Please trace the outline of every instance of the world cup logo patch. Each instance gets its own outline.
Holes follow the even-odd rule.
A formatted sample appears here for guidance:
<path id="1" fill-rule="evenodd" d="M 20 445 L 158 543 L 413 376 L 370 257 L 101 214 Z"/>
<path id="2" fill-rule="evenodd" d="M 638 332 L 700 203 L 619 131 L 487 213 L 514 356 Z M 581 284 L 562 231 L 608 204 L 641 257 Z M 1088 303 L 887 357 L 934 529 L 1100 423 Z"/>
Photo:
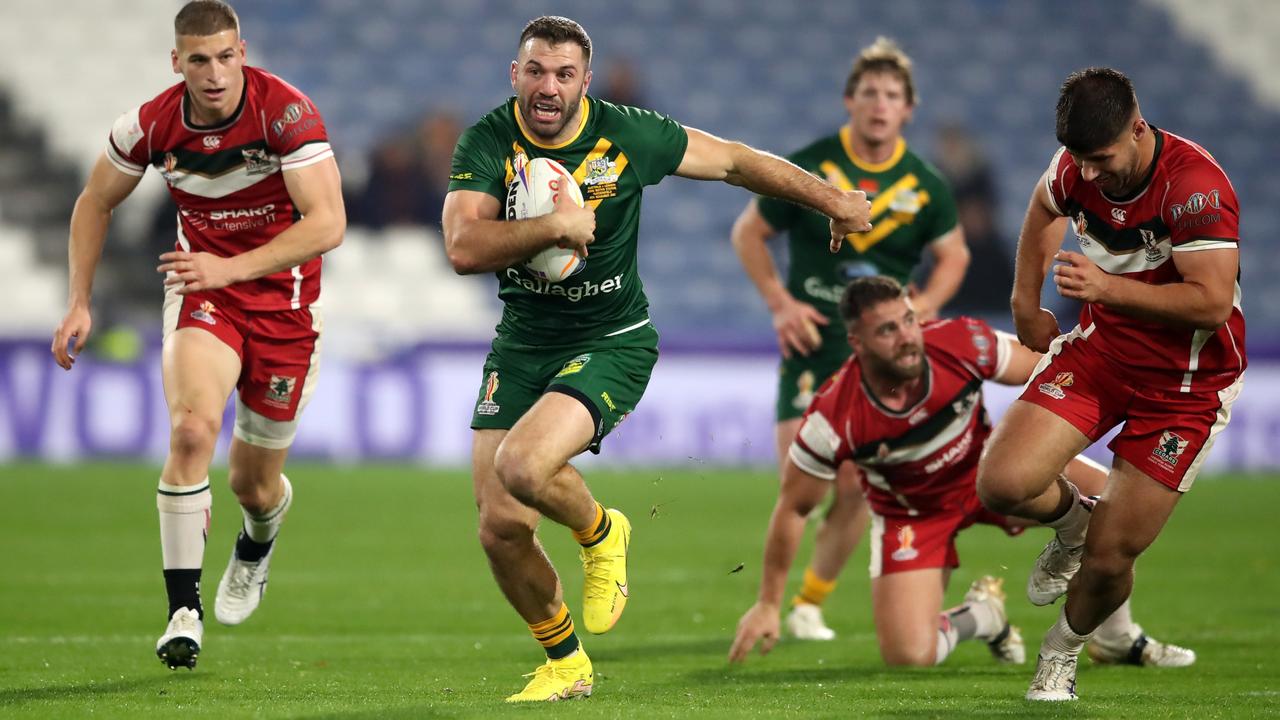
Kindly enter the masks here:
<path id="1" fill-rule="evenodd" d="M 488 376 L 486 383 L 484 396 L 481 402 L 477 405 L 476 412 L 478 415 L 491 416 L 497 414 L 500 409 L 500 405 L 493 400 L 499 386 L 498 371 L 492 371 Z"/>
<path id="2" fill-rule="evenodd" d="M 1052 382 L 1041 383 L 1038 387 L 1040 392 L 1058 400 L 1064 399 L 1065 395 L 1064 388 L 1074 385 L 1074 377 L 1072 372 L 1059 372 Z"/>
<path id="3" fill-rule="evenodd" d="M 891 555 L 892 559 L 899 562 L 904 562 L 916 559 L 919 555 L 918 550 L 913 546 L 916 535 L 915 531 L 911 525 L 905 525 L 898 531 L 897 536 L 899 546 Z"/>

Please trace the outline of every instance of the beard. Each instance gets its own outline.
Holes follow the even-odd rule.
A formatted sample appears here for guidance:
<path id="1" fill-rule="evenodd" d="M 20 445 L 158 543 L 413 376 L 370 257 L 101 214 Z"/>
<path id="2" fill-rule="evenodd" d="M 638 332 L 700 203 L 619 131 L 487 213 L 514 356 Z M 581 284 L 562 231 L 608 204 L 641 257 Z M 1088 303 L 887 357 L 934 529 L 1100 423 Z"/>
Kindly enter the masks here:
<path id="1" fill-rule="evenodd" d="M 924 352 L 922 345 L 912 345 L 900 349 L 892 358 L 875 357 L 870 359 L 873 372 L 877 375 L 899 382 L 905 382 L 917 379 L 923 375 L 926 367 Z M 914 354 L 916 359 L 914 363 L 907 365 L 901 364 L 901 360 Z"/>
<path id="2" fill-rule="evenodd" d="M 582 93 L 576 99 L 563 105 L 558 97 L 552 100 L 537 99 L 532 96 L 526 99 L 518 99 L 517 105 L 526 128 L 539 139 L 545 141 L 550 141 L 558 137 L 565 127 L 576 120 L 581 107 Z M 546 121 L 538 120 L 534 113 L 534 104 L 545 104 L 556 105 L 559 110 L 559 121 L 549 125 Z"/>

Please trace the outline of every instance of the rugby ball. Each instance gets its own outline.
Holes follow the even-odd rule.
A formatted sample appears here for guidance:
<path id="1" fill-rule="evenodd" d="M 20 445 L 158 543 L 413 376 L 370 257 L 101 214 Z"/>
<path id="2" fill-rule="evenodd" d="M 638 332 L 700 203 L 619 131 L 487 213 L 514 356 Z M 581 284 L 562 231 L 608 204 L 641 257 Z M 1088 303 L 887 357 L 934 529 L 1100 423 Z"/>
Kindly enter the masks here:
<path id="1" fill-rule="evenodd" d="M 580 189 L 570 173 L 554 160 L 543 158 L 536 158 L 516 165 L 513 170 L 515 176 L 508 190 L 506 206 L 506 219 L 511 220 L 521 220 L 545 215 L 554 211 L 557 188 L 553 186 L 559 181 L 560 189 L 566 189 L 580 208 L 584 204 Z M 576 250 L 553 245 L 523 262 L 524 268 L 535 277 L 556 284 L 579 271 L 585 266 L 585 260 Z"/>

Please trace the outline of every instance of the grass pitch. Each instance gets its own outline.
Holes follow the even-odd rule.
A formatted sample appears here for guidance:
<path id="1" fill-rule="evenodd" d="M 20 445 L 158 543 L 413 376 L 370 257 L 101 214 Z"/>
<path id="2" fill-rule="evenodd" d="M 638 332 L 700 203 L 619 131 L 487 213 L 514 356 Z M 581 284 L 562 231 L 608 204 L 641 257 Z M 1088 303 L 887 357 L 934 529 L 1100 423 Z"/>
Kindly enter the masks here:
<path id="1" fill-rule="evenodd" d="M 508 707 L 501 702 L 541 660 L 541 651 L 495 587 L 477 542 L 469 477 L 463 472 L 394 467 L 292 466 L 296 499 L 274 560 L 270 590 L 256 615 L 240 627 L 225 628 L 212 621 L 212 597 L 240 521 L 224 472 L 214 474 L 215 507 L 204 580 L 209 619 L 198 670 L 170 672 L 153 655 L 166 619 L 154 495 L 157 467 L 97 464 L 60 467 L 0 466 L 0 717 L 476 717 L 548 715 L 579 717 L 1251 717 L 1280 716 L 1280 578 L 1275 508 L 1280 505 L 1280 481 L 1254 477 L 1202 478 L 1181 505 L 1163 536 L 1140 562 L 1134 615 L 1151 634 L 1195 648 L 1199 663 L 1184 670 L 1092 667 L 1082 658 L 1078 702 L 1065 706 L 1034 705 L 1021 700 L 1033 669 L 996 666 L 980 643 L 964 643 L 941 668 L 890 671 L 880 666 L 871 626 L 864 543 L 828 604 L 827 618 L 841 636 L 833 643 L 784 642 L 768 657 L 753 656 L 745 666 L 729 668 L 724 659 L 738 618 L 755 598 L 764 530 L 777 484 L 768 472 L 699 469 L 587 473 L 600 500 L 623 509 L 632 520 L 631 600 L 620 624 L 605 637 L 580 634 L 597 670 L 595 697 L 558 706 Z M 961 563 L 946 598 L 957 603 L 971 578 L 988 571 L 1008 578 L 1011 619 L 1023 627 L 1031 657 L 1058 609 L 1032 607 L 1017 594 L 1046 531 L 1009 539 L 993 528 L 974 528 L 960 537 Z M 541 535 L 565 582 L 571 611 L 580 618 L 581 571 L 569 532 L 548 523 Z"/>

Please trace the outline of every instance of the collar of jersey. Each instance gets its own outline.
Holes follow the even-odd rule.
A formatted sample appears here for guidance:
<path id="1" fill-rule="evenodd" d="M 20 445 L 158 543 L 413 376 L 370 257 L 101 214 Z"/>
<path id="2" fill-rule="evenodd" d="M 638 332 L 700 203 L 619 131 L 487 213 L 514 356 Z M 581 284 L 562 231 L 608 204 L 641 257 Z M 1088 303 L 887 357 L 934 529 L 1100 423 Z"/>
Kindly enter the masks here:
<path id="1" fill-rule="evenodd" d="M 576 141 L 581 135 L 587 125 L 589 119 L 590 105 L 585 94 L 580 103 L 580 123 L 574 134 L 566 141 L 552 145 L 544 144 L 537 141 L 526 128 L 521 117 L 517 100 L 513 100 L 513 114 L 516 122 L 523 136 L 532 144 L 543 149 L 558 149 L 566 147 Z"/>
<path id="2" fill-rule="evenodd" d="M 906 144 L 904 139 L 899 136 L 892 153 L 888 159 L 880 163 L 872 163 L 862 159 L 854 152 L 851 140 L 851 128 L 848 124 L 840 128 L 839 135 L 841 143 L 849 159 L 856 167 L 865 172 L 878 173 L 887 171 L 897 164 L 902 158 L 906 150 Z"/>

